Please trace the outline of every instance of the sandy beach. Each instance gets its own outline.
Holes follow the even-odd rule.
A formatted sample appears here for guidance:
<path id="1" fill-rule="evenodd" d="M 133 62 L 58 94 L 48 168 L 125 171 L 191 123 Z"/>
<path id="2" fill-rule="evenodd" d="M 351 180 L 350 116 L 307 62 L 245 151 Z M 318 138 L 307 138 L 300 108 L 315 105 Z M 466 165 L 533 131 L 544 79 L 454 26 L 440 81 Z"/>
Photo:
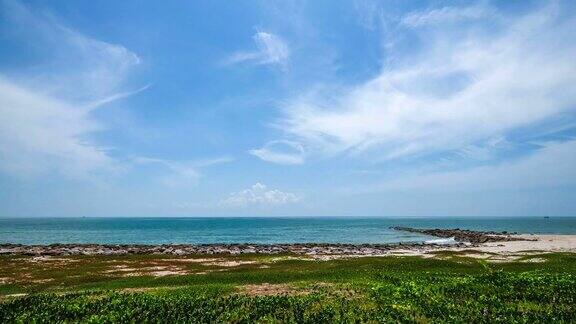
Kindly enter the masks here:
<path id="1" fill-rule="evenodd" d="M 446 246 L 437 245 L 427 245 L 422 247 L 404 248 L 393 249 L 384 255 L 407 256 L 415 256 L 427 258 L 444 258 L 446 252 L 469 258 L 482 259 L 489 262 L 503 262 L 514 261 L 522 259 L 526 262 L 539 262 L 544 260 L 536 257 L 528 258 L 531 256 L 535 256 L 553 253 L 576 253 L 576 235 L 533 235 L 512 235 L 512 237 L 519 240 L 473 244 L 445 245 Z M 333 258 L 338 256 L 323 256 L 328 259 Z"/>
<path id="2" fill-rule="evenodd" d="M 484 243 L 474 248 L 477 250 L 490 253 L 514 253 L 531 251 L 532 252 L 576 252 L 576 235 L 515 235 L 515 237 L 526 239 L 521 241 L 512 241 L 493 243 Z"/>

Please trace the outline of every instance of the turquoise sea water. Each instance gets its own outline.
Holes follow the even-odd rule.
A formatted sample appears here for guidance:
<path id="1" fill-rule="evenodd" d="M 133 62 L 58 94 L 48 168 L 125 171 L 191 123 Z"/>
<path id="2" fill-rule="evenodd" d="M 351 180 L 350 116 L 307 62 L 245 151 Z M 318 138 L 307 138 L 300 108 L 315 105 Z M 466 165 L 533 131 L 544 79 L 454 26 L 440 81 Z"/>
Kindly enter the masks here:
<path id="1" fill-rule="evenodd" d="M 389 226 L 405 226 L 421 228 L 458 228 L 463 229 L 505 231 L 524 233 L 555 234 L 576 234 L 576 217 L 519 217 L 411 218 L 313 217 L 255 218 L 159 218 L 50 218 L 0 219 L 0 243 L 40 244 L 61 243 L 160 244 L 177 243 L 203 244 L 214 243 L 302 243 L 306 242 L 327 243 L 372 243 L 417 242 L 430 239 L 430 237 L 391 230 Z"/>

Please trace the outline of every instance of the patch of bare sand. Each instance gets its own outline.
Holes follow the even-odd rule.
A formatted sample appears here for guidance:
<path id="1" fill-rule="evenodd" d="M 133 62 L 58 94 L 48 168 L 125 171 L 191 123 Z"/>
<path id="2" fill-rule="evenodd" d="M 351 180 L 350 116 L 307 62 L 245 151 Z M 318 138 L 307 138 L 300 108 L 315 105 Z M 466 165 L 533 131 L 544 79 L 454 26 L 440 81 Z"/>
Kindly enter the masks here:
<path id="1" fill-rule="evenodd" d="M 0 299 L 10 298 L 14 298 L 21 297 L 28 295 L 29 294 L 23 293 L 16 293 L 14 294 L 0 295 Z"/>
<path id="2" fill-rule="evenodd" d="M 173 262 L 192 263 L 200 263 L 211 262 L 219 260 L 218 258 L 173 258 L 169 259 L 160 259 L 156 261 L 165 262 Z"/>
<path id="3" fill-rule="evenodd" d="M 191 273 L 186 270 L 176 266 L 171 265 L 163 266 L 139 267 L 131 267 L 127 265 L 115 265 L 104 271 L 103 272 L 110 275 L 123 277 L 142 276 L 149 276 L 160 277 L 172 275 L 185 275 Z"/>
<path id="4" fill-rule="evenodd" d="M 30 280 L 27 282 L 36 283 L 45 283 L 50 282 L 56 280 L 52 278 L 45 278 L 43 279 L 36 279 Z"/>
<path id="5" fill-rule="evenodd" d="M 71 263 L 79 262 L 80 260 L 70 258 L 66 258 L 50 256 L 36 256 L 31 258 L 27 259 L 28 262 L 35 263 L 49 263 L 54 264 L 63 265 Z"/>
<path id="6" fill-rule="evenodd" d="M 387 253 L 385 254 L 375 254 L 369 255 L 347 254 L 319 254 L 311 255 L 310 254 L 311 258 L 303 258 L 300 260 L 315 261 L 327 261 L 345 259 L 359 258 L 366 257 L 377 257 L 393 255 L 391 253 Z"/>
<path id="7" fill-rule="evenodd" d="M 36 279 L 30 274 L 28 273 L 24 273 L 11 278 L 7 277 L 4 277 L 0 278 L 0 284 L 21 283 L 35 283 L 40 284 L 50 282 L 55 280 L 52 278 L 40 278 Z"/>
<path id="8" fill-rule="evenodd" d="M 546 259 L 537 257 L 533 258 L 530 258 L 522 260 L 522 262 L 533 263 L 539 263 L 546 262 Z"/>
<path id="9" fill-rule="evenodd" d="M 311 258 L 302 258 L 301 260 L 328 261 L 333 260 L 346 259 L 368 257 L 398 256 L 425 256 L 428 250 L 425 248 L 399 248 L 397 249 L 390 249 L 383 253 L 377 254 L 325 254 L 307 255 Z"/>
<path id="10" fill-rule="evenodd" d="M 146 275 L 150 275 L 156 277 L 160 277 L 178 275 L 185 275 L 189 273 L 188 271 L 182 270 L 161 270 L 157 271 L 147 272 Z"/>
<path id="11" fill-rule="evenodd" d="M 164 259 L 143 263 L 127 263 L 112 265 L 102 272 L 113 276 L 127 277 L 136 276 L 149 276 L 160 277 L 172 275 L 201 274 L 206 274 L 209 272 L 226 270 L 224 269 L 215 269 L 203 271 L 192 271 L 185 268 L 187 263 L 198 263 L 205 266 L 214 266 L 224 268 L 239 267 L 237 266 L 262 263 L 255 260 L 229 260 L 221 258 L 191 258 L 187 259 Z M 260 267 L 267 267 L 265 264 Z"/>
<path id="12" fill-rule="evenodd" d="M 197 263 L 206 266 L 231 267 L 235 267 L 243 265 L 255 264 L 262 263 L 262 262 L 255 260 L 231 260 L 220 258 L 172 258 L 170 259 L 162 259 L 156 260 L 152 263 L 156 265 L 161 265 L 165 262 L 180 263 Z"/>
<path id="13" fill-rule="evenodd" d="M 235 261 L 228 261 L 220 262 L 219 265 L 225 267 L 234 267 L 244 265 L 255 264 L 259 263 L 258 261 L 250 260 L 237 260 Z"/>
<path id="14" fill-rule="evenodd" d="M 211 262 L 205 262 L 201 264 L 206 265 L 213 266 L 226 267 L 235 267 L 243 265 L 256 264 L 260 262 L 253 260 L 221 260 L 223 259 Z"/>
<path id="15" fill-rule="evenodd" d="M 307 294 L 308 291 L 301 289 L 297 289 L 288 285 L 284 284 L 277 284 L 264 283 L 260 284 L 254 284 L 241 286 L 239 289 L 240 293 L 251 296 L 262 296 L 285 295 L 298 295 Z"/>
<path id="16" fill-rule="evenodd" d="M 266 262 L 273 263 L 285 261 L 296 260 L 314 260 L 314 259 L 313 255 L 303 255 L 301 256 L 286 256 L 274 257 L 266 261 Z"/>

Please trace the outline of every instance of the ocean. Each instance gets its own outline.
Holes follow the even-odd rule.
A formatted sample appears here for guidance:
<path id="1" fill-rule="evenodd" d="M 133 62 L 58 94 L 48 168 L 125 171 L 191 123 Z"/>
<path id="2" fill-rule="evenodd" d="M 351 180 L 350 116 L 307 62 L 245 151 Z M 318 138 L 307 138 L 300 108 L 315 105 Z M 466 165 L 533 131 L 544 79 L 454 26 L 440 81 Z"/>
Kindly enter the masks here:
<path id="1" fill-rule="evenodd" d="M 419 242 L 434 239 L 428 236 L 391 230 L 390 226 L 403 226 L 419 228 L 455 228 L 477 230 L 543 234 L 576 234 L 576 217 L 438 217 L 418 218 L 380 217 L 230 217 L 161 218 L 119 218 L 0 218 L 0 243 L 35 244 L 70 243 L 131 244 L 171 244 L 250 243 L 270 244 L 277 243 L 378 243 Z"/>

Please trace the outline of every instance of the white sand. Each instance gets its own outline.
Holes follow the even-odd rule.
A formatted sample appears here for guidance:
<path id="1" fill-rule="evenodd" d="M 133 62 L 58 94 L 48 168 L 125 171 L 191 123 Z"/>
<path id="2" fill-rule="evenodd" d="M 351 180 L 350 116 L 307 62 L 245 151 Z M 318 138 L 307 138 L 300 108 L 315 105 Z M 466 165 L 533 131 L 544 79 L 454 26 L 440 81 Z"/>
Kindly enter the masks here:
<path id="1" fill-rule="evenodd" d="M 517 235 L 516 237 L 526 238 L 526 241 L 515 241 L 488 243 L 482 244 L 478 247 L 472 249 L 490 253 L 509 253 L 528 252 L 530 251 L 535 252 L 539 251 L 548 252 L 576 252 L 576 235 Z"/>
<path id="2" fill-rule="evenodd" d="M 417 255 L 425 257 L 436 257 L 435 252 L 442 251 L 464 251 L 464 256 L 483 259 L 490 262 L 499 262 L 514 261 L 526 256 L 542 254 L 542 253 L 563 252 L 576 252 L 576 235 L 516 235 L 515 237 L 525 238 L 525 241 L 512 241 L 487 243 L 466 247 L 450 247 L 450 246 L 420 250 L 414 250 L 409 253 L 403 255 Z M 546 260 L 536 258 L 522 259 L 526 262 L 542 262 Z"/>
<path id="3" fill-rule="evenodd" d="M 443 251 L 465 251 L 464 256 L 484 259 L 495 262 L 506 261 L 512 261 L 524 256 L 555 252 L 571 252 L 576 253 L 576 235 L 517 235 L 514 237 L 526 238 L 526 241 L 514 241 L 487 243 L 462 247 L 432 245 L 413 248 L 403 248 L 393 249 L 379 256 L 419 256 L 428 258 L 432 258 L 437 256 L 436 252 Z M 317 260 L 327 260 L 347 258 L 374 256 L 379 255 L 314 255 L 313 258 Z M 539 259 L 531 259 L 526 262 L 537 262 Z"/>

